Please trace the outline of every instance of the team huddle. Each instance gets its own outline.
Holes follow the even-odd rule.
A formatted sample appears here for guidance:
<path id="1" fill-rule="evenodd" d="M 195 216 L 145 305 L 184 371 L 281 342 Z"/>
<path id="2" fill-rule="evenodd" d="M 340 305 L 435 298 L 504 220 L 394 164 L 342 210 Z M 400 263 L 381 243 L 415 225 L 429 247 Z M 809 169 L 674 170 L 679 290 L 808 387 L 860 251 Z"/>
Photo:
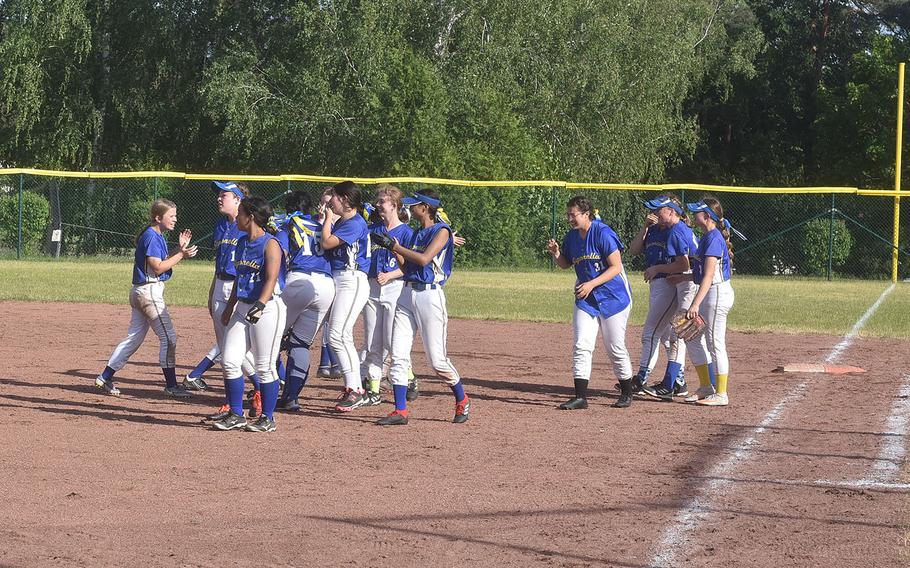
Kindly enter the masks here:
<path id="1" fill-rule="evenodd" d="M 460 376 L 446 353 L 448 317 L 444 287 L 452 272 L 454 248 L 465 243 L 450 226 L 438 194 L 426 188 L 407 198 L 394 185 L 379 186 L 375 205 L 364 203 L 360 187 L 349 180 L 327 188 L 316 205 L 304 191 L 286 194 L 284 216 L 275 216 L 269 203 L 240 184 L 212 182 L 221 218 L 214 230 L 215 270 L 207 302 L 215 333 L 215 346 L 178 385 L 175 360 L 176 334 L 162 294 L 176 264 L 197 254 L 190 231 L 180 232 L 177 246 L 169 251 L 162 232 L 175 229 L 177 205 L 161 198 L 151 205 L 148 225 L 137 238 L 130 301 L 132 312 L 128 335 L 115 349 L 95 386 L 113 396 L 121 395 L 113 380 L 152 328 L 160 340 L 160 361 L 168 397 L 187 398 L 192 390 L 208 389 L 203 374 L 220 361 L 223 372 L 225 400 L 221 410 L 209 417 L 216 430 L 276 431 L 275 410 L 299 411 L 299 397 L 309 378 L 311 348 L 321 328 L 323 340 L 320 373 L 342 377 L 345 385 L 333 408 L 340 413 L 381 404 L 380 383 L 385 376 L 390 380 L 395 409 L 376 424 L 401 426 L 409 422 L 408 402 L 416 400 L 419 391 L 410 365 L 414 335 L 420 333 L 430 368 L 451 388 L 455 401 L 453 423 L 467 422 L 471 405 Z M 687 206 L 703 236 L 696 240 L 680 201 L 669 193 L 645 202 L 648 212 L 644 226 L 632 242 L 629 252 L 645 255 L 650 292 L 649 309 L 643 332 L 640 367 L 635 375 L 624 340 L 633 297 L 621 258 L 624 246 L 610 226 L 600 220 L 587 197 L 577 196 L 568 201 L 566 214 L 571 227 L 561 246 L 552 239 L 546 246 L 558 266 L 576 271 L 573 370 L 575 396 L 558 407 L 566 410 L 587 408 L 587 388 L 599 329 L 622 394 L 612 406 L 629 407 L 635 393 L 665 400 L 682 395 L 686 401 L 711 406 L 727 405 L 726 317 L 732 305 L 730 226 L 717 199 L 709 198 Z M 687 351 L 699 375 L 700 387 L 690 395 L 682 372 Z M 647 384 L 663 344 L 669 361 L 662 381 Z M 363 315 L 364 348 L 357 350 L 353 327 Z M 249 407 L 248 419 L 244 414 L 245 397 Z"/>

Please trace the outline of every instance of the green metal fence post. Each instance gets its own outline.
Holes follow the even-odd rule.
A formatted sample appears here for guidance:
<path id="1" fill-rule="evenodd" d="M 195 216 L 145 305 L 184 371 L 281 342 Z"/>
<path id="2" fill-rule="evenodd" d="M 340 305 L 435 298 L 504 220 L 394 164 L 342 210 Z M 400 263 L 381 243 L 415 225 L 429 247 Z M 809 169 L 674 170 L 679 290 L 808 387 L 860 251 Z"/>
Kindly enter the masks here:
<path id="1" fill-rule="evenodd" d="M 832 280 L 832 263 L 833 251 L 834 229 L 835 194 L 831 193 L 831 203 L 829 221 L 829 235 L 828 252 L 827 275 L 828 282 Z"/>
<path id="2" fill-rule="evenodd" d="M 24 178 L 24 174 L 20 174 L 20 179 L 18 195 L 18 212 L 17 247 L 17 259 L 21 259 L 22 254 L 23 226 L 23 198 Z"/>
<path id="3" fill-rule="evenodd" d="M 554 186 L 551 187 L 551 223 L 550 232 L 551 238 L 556 239 L 556 219 L 557 197 L 557 188 Z M 555 269 L 555 264 L 551 255 L 549 259 L 550 268 L 551 270 Z"/>
<path id="4" fill-rule="evenodd" d="M 158 198 L 158 186 L 159 180 L 156 176 L 154 179 L 154 196 L 153 200 L 157 200 Z"/>

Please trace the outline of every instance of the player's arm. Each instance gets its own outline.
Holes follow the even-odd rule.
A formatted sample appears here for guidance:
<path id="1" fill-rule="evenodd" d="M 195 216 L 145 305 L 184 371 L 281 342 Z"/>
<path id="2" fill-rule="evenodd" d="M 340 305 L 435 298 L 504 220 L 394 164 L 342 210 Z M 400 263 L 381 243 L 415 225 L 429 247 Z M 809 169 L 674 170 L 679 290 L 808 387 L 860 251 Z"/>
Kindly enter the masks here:
<path id="1" fill-rule="evenodd" d="M 698 313 L 700 305 L 707 295 L 713 282 L 713 278 L 719 261 L 718 257 L 710 256 L 705 256 L 704 262 L 702 278 L 696 295 L 688 311 L 688 317 L 691 319 Z"/>
<path id="2" fill-rule="evenodd" d="M 208 295 L 207 306 L 211 317 L 213 313 L 213 297 L 217 276 L 213 275 L 213 278 L 211 282 L 209 291 Z"/>
<path id="3" fill-rule="evenodd" d="M 265 253 L 265 276 L 261 294 L 259 300 L 262 304 L 266 304 L 272 297 L 275 285 L 279 277 L 282 253 L 281 248 L 277 241 L 273 239 L 267 243 Z"/>
<path id="4" fill-rule="evenodd" d="M 333 225 L 339 218 L 328 206 L 325 211 L 325 219 L 322 224 L 321 231 L 321 248 L 324 250 L 330 250 L 342 245 L 344 241 L 332 233 Z"/>
<path id="5" fill-rule="evenodd" d="M 399 268 L 389 272 L 381 272 L 377 274 L 377 281 L 380 285 L 384 285 L 399 278 L 403 277 L 403 271 Z"/>
<path id="6" fill-rule="evenodd" d="M 570 268 L 572 265 L 570 261 L 566 257 L 562 255 L 559 245 L 554 239 L 549 239 L 547 246 L 547 250 L 551 255 L 557 266 L 564 269 Z"/>
<path id="7" fill-rule="evenodd" d="M 650 281 L 660 274 L 673 274 L 682 273 L 688 271 L 690 267 L 688 256 L 682 255 L 677 257 L 670 263 L 651 266 L 644 271 L 644 278 L 646 281 Z"/>
<path id="8" fill-rule="evenodd" d="M 576 297 L 580 299 L 585 299 L 596 287 L 608 282 L 621 273 L 623 269 L 620 250 L 616 249 L 606 258 L 606 270 L 594 279 L 580 284 L 576 288 Z"/>
<path id="9" fill-rule="evenodd" d="M 182 260 L 196 255 L 197 251 L 197 246 L 188 246 L 192 236 L 192 232 L 187 229 L 180 233 L 178 241 L 178 246 L 174 248 L 166 259 L 151 256 L 147 257 L 147 263 L 156 276 L 163 274 L 172 268 Z"/>
<path id="10" fill-rule="evenodd" d="M 405 248 L 396 241 L 394 246 L 391 250 L 397 255 L 401 256 L 405 260 L 423 267 L 431 263 L 433 259 L 446 245 L 450 237 L 449 231 L 446 228 L 437 232 L 433 239 L 423 252 L 418 252 Z"/>
<path id="11" fill-rule="evenodd" d="M 648 214 L 642 227 L 638 233 L 633 239 L 629 245 L 629 252 L 633 255 L 638 255 L 643 254 L 645 247 L 645 241 L 649 228 L 658 222 L 657 216 L 653 212 Z"/>
<path id="12" fill-rule="evenodd" d="M 231 294 L 229 298 L 225 308 L 221 316 L 221 321 L 223 325 L 227 326 L 229 323 L 234 311 L 237 301 L 237 287 L 236 285 L 232 287 Z"/>

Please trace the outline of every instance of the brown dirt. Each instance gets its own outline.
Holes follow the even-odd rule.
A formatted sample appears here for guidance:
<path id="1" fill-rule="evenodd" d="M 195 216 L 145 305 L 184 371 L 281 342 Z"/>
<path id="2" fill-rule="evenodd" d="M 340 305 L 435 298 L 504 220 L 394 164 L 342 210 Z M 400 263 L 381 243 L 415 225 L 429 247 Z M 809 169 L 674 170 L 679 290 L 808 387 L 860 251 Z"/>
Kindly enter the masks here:
<path id="1" fill-rule="evenodd" d="M 846 481 L 867 478 L 884 439 L 885 420 L 904 376 L 905 342 L 862 339 L 847 351 L 842 362 L 868 368 L 865 376 L 779 375 L 770 371 L 781 363 L 822 360 L 838 337 L 731 333 L 731 406 L 715 409 L 639 400 L 628 410 L 611 409 L 614 380 L 599 347 L 592 386 L 598 395 L 588 411 L 560 412 L 554 407 L 570 395 L 571 330 L 568 325 L 451 321 L 449 351 L 473 401 L 471 420 L 465 425 L 450 424 L 454 400 L 445 385 L 426 377 L 408 427 L 380 428 L 372 423 L 391 409 L 389 403 L 343 416 L 329 411 L 340 387 L 336 380 L 313 379 L 306 389 L 303 413 L 278 416 L 279 431 L 271 435 L 212 431 L 200 420 L 221 402 L 218 374 L 209 375 L 217 388 L 185 402 L 164 399 L 153 333 L 117 379 L 123 398 L 103 397 L 91 384 L 128 325 L 126 307 L 6 302 L 1 305 L 0 354 L 8 364 L 0 376 L 0 404 L 8 424 L 0 435 L 0 473 L 5 481 L 6 528 L 0 528 L 0 564 L 20 566 L 90 566 L 135 564 L 138 559 L 161 566 L 341 565 L 384 566 L 648 566 L 680 509 L 696 494 L 705 501 L 700 524 L 675 547 L 675 566 L 892 566 L 906 562 L 907 500 L 905 491 L 825 487 L 816 480 Z M 187 372 L 211 345 L 212 332 L 204 309 L 176 308 L 179 372 Z M 808 379 L 808 388 L 755 441 L 721 481 L 707 477 L 794 386 Z M 639 329 L 629 329 L 629 349 L 637 359 Z M 426 361 L 418 345 L 414 370 L 426 376 Z"/>

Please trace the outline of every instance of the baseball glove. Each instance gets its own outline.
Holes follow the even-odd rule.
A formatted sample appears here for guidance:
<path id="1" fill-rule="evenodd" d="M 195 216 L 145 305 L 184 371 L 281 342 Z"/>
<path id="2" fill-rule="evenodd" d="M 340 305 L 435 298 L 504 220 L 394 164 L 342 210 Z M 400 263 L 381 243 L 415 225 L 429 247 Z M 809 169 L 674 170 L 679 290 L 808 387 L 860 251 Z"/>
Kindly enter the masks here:
<path id="1" fill-rule="evenodd" d="M 371 240 L 374 245 L 390 250 L 393 249 L 396 242 L 394 238 L 389 235 L 385 233 L 375 232 L 371 232 L 370 235 Z"/>
<path id="2" fill-rule="evenodd" d="M 688 319 L 686 310 L 681 310 L 676 313 L 671 321 L 671 325 L 677 336 L 687 342 L 698 338 L 704 330 L 706 323 L 701 314 L 696 314 L 694 318 Z"/>

